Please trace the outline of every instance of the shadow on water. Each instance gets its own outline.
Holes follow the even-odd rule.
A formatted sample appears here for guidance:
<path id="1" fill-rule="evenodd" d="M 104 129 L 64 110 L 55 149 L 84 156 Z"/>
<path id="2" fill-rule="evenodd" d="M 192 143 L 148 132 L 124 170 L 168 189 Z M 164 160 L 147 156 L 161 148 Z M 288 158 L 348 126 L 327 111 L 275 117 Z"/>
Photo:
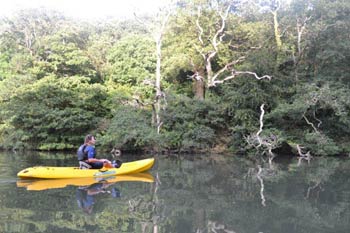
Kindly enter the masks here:
<path id="1" fill-rule="evenodd" d="M 55 166 L 72 165 L 76 163 L 74 156 L 65 154 L 56 154 L 50 153 L 23 155 L 0 152 L 0 187 L 0 232 L 174 232 L 193 232 L 198 233 L 223 232 L 227 233 L 262 232 L 306 233 L 347 232 L 350 227 L 350 185 L 348 181 L 350 163 L 349 159 L 323 158 L 315 158 L 309 162 L 293 159 L 286 161 L 281 160 L 270 164 L 238 157 L 199 155 L 173 156 L 157 156 L 156 164 L 150 172 L 151 181 L 139 181 L 121 177 L 108 180 L 41 180 L 29 181 L 16 179 L 16 173 L 26 167 L 36 165 L 46 165 Z M 121 159 L 131 161 L 139 158 L 131 155 L 123 155 Z"/>

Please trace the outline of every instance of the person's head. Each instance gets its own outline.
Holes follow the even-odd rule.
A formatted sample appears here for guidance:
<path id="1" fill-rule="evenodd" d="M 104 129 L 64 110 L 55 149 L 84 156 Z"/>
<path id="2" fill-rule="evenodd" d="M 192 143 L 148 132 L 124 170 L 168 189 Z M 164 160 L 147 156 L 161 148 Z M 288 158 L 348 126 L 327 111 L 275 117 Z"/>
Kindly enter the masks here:
<path id="1" fill-rule="evenodd" d="M 96 140 L 94 136 L 89 134 L 89 135 L 86 136 L 85 139 L 84 143 L 86 144 L 93 145 L 95 144 Z"/>

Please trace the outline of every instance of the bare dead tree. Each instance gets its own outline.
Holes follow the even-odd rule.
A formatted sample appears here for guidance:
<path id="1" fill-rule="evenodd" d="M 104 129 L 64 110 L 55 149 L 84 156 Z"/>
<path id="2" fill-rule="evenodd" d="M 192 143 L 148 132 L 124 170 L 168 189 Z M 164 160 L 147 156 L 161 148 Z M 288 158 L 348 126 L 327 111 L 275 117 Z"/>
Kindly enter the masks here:
<path id="1" fill-rule="evenodd" d="M 169 19 L 174 10 L 171 3 L 166 8 L 160 9 L 153 22 L 146 22 L 142 20 L 135 15 L 136 19 L 145 26 L 146 30 L 153 36 L 156 46 L 156 76 L 154 84 L 155 92 L 154 104 L 152 106 L 153 111 L 154 115 L 153 119 L 156 119 L 152 122 L 156 125 L 158 135 L 160 132 L 160 130 L 163 123 L 160 117 L 160 112 L 162 108 L 161 103 L 161 99 L 165 100 L 165 95 L 161 88 L 161 67 L 162 55 L 161 51 L 163 38 Z"/>
<path id="2" fill-rule="evenodd" d="M 264 122 L 263 121 L 264 116 L 265 112 L 264 108 L 265 104 L 260 105 L 261 114 L 260 112 L 259 123 L 259 129 L 257 133 L 246 136 L 245 139 L 248 144 L 249 145 L 253 147 L 259 151 L 260 148 L 264 149 L 263 150 L 263 154 L 267 153 L 268 157 L 268 160 L 270 165 L 272 164 L 272 160 L 274 159 L 276 155 L 274 154 L 272 150 L 278 147 L 279 144 L 277 136 L 273 135 L 266 136 L 262 136 L 260 135 L 263 131 Z"/>

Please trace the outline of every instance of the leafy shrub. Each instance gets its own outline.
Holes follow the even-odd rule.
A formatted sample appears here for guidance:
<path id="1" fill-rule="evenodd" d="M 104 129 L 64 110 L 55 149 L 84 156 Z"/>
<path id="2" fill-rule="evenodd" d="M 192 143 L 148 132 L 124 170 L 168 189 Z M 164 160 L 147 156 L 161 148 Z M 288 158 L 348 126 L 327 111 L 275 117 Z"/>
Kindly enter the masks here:
<path id="1" fill-rule="evenodd" d="M 220 115 L 220 111 L 217 105 L 213 101 L 207 100 L 202 101 L 196 100 L 180 95 L 174 96 L 170 95 L 168 98 L 168 103 L 166 109 L 162 113 L 162 118 L 164 122 L 162 129 L 162 134 L 164 135 L 165 145 L 170 149 L 182 149 L 186 150 L 193 149 L 208 149 L 213 147 L 218 141 L 217 134 L 224 126 L 223 124 L 224 120 Z"/>
<path id="2" fill-rule="evenodd" d="M 137 150 L 145 147 L 149 147 L 154 146 L 158 143 L 155 129 L 151 126 L 151 112 L 146 109 L 142 109 L 130 106 L 121 106 L 113 111 L 113 117 L 110 122 L 107 129 L 100 138 L 99 142 L 102 146 L 112 148 L 110 147 L 115 147 L 126 150 Z"/>
<path id="3" fill-rule="evenodd" d="M 81 77 L 73 77 L 56 79 L 55 77 L 49 76 L 31 84 L 25 85 L 13 91 L 11 98 L 7 102 L 3 102 L 0 110 L 4 122 L 6 122 L 1 128 L 1 138 L 6 138 L 2 147 L 11 148 L 20 145 L 23 147 L 48 150 L 53 149 L 69 149 L 81 142 L 84 135 L 96 127 L 100 120 L 108 114 L 108 109 L 102 106 L 107 97 L 105 89 L 100 84 L 88 84 L 89 79 Z"/>
<path id="4" fill-rule="evenodd" d="M 305 136 L 304 141 L 304 145 L 311 150 L 311 153 L 318 155 L 335 155 L 340 154 L 341 150 L 332 139 L 328 137 L 324 134 L 313 132 L 309 133 L 306 133 Z"/>

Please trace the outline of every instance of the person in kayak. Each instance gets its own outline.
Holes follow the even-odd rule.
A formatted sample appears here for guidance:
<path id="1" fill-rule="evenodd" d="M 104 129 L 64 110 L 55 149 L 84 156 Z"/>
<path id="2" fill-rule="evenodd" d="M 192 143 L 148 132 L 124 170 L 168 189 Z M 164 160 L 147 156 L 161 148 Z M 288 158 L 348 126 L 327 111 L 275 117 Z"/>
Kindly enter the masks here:
<path id="1" fill-rule="evenodd" d="M 84 144 L 80 146 L 77 152 L 77 156 L 79 161 L 82 161 L 90 165 L 92 169 L 99 169 L 103 167 L 108 168 L 119 168 L 121 165 L 121 161 L 112 162 L 107 159 L 99 159 L 95 158 L 96 156 L 96 151 L 94 146 L 96 142 L 96 140 L 94 136 L 89 134 L 85 137 Z"/>

